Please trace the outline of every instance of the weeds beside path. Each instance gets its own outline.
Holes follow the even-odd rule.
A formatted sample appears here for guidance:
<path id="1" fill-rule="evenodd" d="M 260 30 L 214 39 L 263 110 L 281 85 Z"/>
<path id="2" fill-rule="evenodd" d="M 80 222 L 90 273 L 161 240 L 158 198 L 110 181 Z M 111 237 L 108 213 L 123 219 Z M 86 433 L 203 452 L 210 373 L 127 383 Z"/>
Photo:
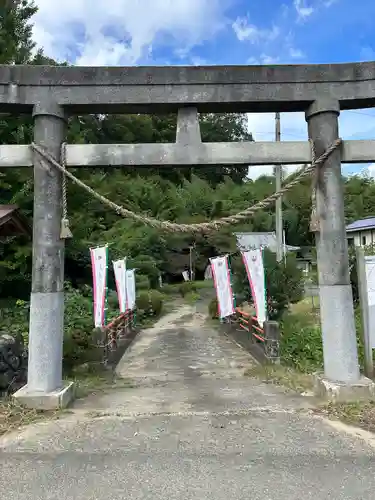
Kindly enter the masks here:
<path id="1" fill-rule="evenodd" d="M 35 422 L 47 419 L 57 419 L 67 412 L 60 410 L 52 411 L 43 411 L 25 408 L 12 399 L 10 398 L 4 398 L 0 400 L 0 436 Z"/>
<path id="2" fill-rule="evenodd" d="M 0 436 L 18 429 L 29 424 L 44 420 L 58 419 L 70 412 L 70 409 L 45 411 L 26 408 L 10 397 L 5 397 L 0 400 Z M 76 399 L 81 399 L 91 395 L 121 388 L 129 388 L 134 387 L 129 379 L 118 379 L 111 370 L 103 370 L 94 369 L 96 370 L 73 374 L 69 379 L 75 381 L 75 389 Z"/>
<path id="3" fill-rule="evenodd" d="M 280 365 L 257 365 L 245 371 L 245 375 L 251 377 L 260 379 L 264 382 L 285 387 L 287 389 L 302 393 L 313 390 L 313 375 L 306 373 L 302 373 L 290 368 Z"/>

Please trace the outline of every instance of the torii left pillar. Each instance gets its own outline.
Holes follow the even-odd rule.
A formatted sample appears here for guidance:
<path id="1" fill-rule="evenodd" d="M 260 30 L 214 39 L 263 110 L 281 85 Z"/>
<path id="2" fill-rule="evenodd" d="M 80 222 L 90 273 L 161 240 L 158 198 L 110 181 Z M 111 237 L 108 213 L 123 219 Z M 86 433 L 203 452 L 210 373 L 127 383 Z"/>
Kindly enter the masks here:
<path id="1" fill-rule="evenodd" d="M 30 307 L 28 376 L 26 385 L 15 393 L 14 397 L 21 403 L 31 408 L 40 409 L 57 409 L 67 406 L 73 395 L 73 383 L 63 383 L 62 371 L 64 317 L 64 240 L 60 240 L 60 229 L 62 210 L 62 174 L 42 158 L 38 153 L 34 152 L 34 190 L 32 284 Z M 66 125 L 64 110 L 47 96 L 46 100 L 36 104 L 33 111 L 34 125 L 34 142 L 45 148 L 59 162 L 61 146 L 65 139 Z"/>

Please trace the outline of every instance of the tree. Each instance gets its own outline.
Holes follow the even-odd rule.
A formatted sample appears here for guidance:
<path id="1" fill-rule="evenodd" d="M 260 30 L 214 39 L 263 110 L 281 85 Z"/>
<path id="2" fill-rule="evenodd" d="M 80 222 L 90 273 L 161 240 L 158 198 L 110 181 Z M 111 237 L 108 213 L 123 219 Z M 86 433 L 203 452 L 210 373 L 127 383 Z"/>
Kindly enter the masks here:
<path id="1" fill-rule="evenodd" d="M 0 0 L 0 64 L 24 64 L 29 62 L 35 45 L 32 39 L 32 25 L 30 22 L 33 15 L 37 12 L 37 8 L 33 1 L 27 0 Z"/>
<path id="2" fill-rule="evenodd" d="M 200 123 L 202 139 L 205 142 L 224 142 L 247 141 L 253 141 L 252 135 L 248 130 L 248 123 L 246 115 L 237 113 L 212 113 L 200 116 Z M 216 185 L 224 181 L 226 176 L 230 177 L 235 183 L 241 183 L 247 175 L 248 171 L 248 166 L 243 166 L 234 165 L 223 167 L 214 167 L 208 166 L 198 172 L 194 168 L 194 173 L 207 180 L 211 185 Z"/>
<path id="3" fill-rule="evenodd" d="M 73 184 L 68 183 L 68 210 L 74 238 L 66 244 L 66 276 L 76 285 L 91 282 L 91 274 L 88 247 L 109 242 L 113 258 L 126 256 L 154 283 L 159 272 L 171 277 L 178 274 L 189 258 L 189 247 L 194 246 L 194 259 L 198 276 L 202 275 L 209 258 L 220 253 L 232 253 L 235 249 L 234 231 L 274 231 L 274 205 L 258 212 L 251 218 L 234 227 L 228 226 L 219 232 L 207 235 L 195 235 L 163 232 L 121 217 Z M 273 176 L 263 176 L 255 180 L 246 178 L 247 168 L 233 165 L 227 167 L 138 169 L 124 168 L 72 169 L 73 173 L 97 191 L 130 210 L 164 220 L 189 223 L 206 221 L 231 215 L 252 205 L 274 192 L 275 186 Z M 92 115 L 71 117 L 69 121 L 67 141 L 71 143 L 157 143 L 174 142 L 176 137 L 176 113 L 164 116 L 148 115 Z M 45 56 L 42 49 L 36 52 L 31 36 L 31 18 L 37 9 L 32 1 L 20 0 L 8 1 L 0 0 L 3 15 L 0 19 L 0 63 L 56 64 L 53 60 Z M 0 296 L 23 291 L 28 295 L 31 272 L 31 243 L 26 241 L 16 240 L 1 247 L 0 264 Z M 314 245 L 313 235 L 309 231 L 311 208 L 311 185 L 308 179 L 283 196 L 287 243 L 303 246 Z M 202 140 L 206 142 L 252 141 L 246 116 L 234 113 L 200 114 Z M 0 203 L 17 203 L 26 216 L 32 217 L 33 201 L 32 170 L 6 169 L 0 173 Z M 345 193 L 345 209 L 348 222 L 375 213 L 375 182 L 372 178 L 352 177 L 343 180 Z M 1 116 L 0 121 L 0 144 L 26 144 L 32 141 L 32 120 L 30 116 L 23 117 Z"/>
<path id="4" fill-rule="evenodd" d="M 35 45 L 31 37 L 32 31 L 31 19 L 37 9 L 33 1 L 21 0 L 0 0 L 0 64 L 24 64 L 30 61 Z M 0 295 L 7 295 L 10 291 L 16 295 L 25 288 L 25 284 L 30 280 L 31 252 L 29 242 L 21 238 L 0 247 Z M 8 169 L 0 174 L 0 203 L 17 203 L 21 201 L 23 210 L 26 215 L 31 213 L 32 205 L 30 186 L 31 177 L 30 172 Z M 3 115 L 0 119 L 0 144 L 9 143 L 9 144 L 30 142 L 31 136 L 31 117 L 25 117 L 21 118 Z"/>

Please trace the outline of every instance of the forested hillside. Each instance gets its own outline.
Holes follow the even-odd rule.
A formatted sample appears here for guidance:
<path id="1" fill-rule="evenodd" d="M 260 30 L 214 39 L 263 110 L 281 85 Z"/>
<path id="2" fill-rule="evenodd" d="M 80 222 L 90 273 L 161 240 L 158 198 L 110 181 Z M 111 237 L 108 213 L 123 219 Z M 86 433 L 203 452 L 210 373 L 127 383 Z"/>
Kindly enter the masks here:
<path id="1" fill-rule="evenodd" d="M 209 167 L 201 169 L 124 169 L 75 169 L 74 173 L 105 196 L 129 209 L 158 218 L 182 222 L 196 222 L 224 216 L 245 208 L 274 191 L 274 178 L 265 176 L 253 181 L 246 177 L 247 169 L 235 167 L 225 169 Z M 111 257 L 128 255 L 142 274 L 147 274 L 155 283 L 160 271 L 171 280 L 188 262 L 190 245 L 195 245 L 195 264 L 198 275 L 204 270 L 208 257 L 233 248 L 233 240 L 229 235 L 230 231 L 207 237 L 160 233 L 159 231 L 119 217 L 74 185 L 68 184 L 68 209 L 73 238 L 67 242 L 66 259 L 66 278 L 75 285 L 90 282 L 89 247 L 97 244 L 110 243 Z M 123 143 L 174 142 L 176 130 L 176 116 L 123 115 L 119 116 L 81 116 L 69 120 L 68 143 Z M 54 64 L 41 50 L 35 54 L 29 23 L 35 9 L 29 1 L 17 0 L 11 3 L 1 0 L 2 14 L 0 21 L 0 64 Z M 28 298 L 31 273 L 31 241 L 18 239 L 2 245 L 0 259 L 0 297 Z M 284 216 L 287 242 L 292 245 L 309 246 L 313 245 L 313 237 L 308 228 L 311 208 L 310 182 L 306 181 L 297 187 L 284 198 Z M 230 141 L 253 140 L 248 130 L 246 116 L 235 114 L 201 115 L 201 132 L 204 141 Z M 23 169 L 4 169 L 0 174 L 0 203 L 17 203 L 27 217 L 32 218 L 32 171 Z M 345 184 L 346 213 L 348 221 L 375 213 L 375 182 L 371 179 L 354 177 L 342 180 Z M 18 117 L 1 115 L 0 120 L 0 144 L 30 143 L 32 137 L 32 121 L 30 116 Z M 259 213 L 245 224 L 240 225 L 236 230 L 269 231 L 274 229 L 274 213 L 271 209 Z"/>

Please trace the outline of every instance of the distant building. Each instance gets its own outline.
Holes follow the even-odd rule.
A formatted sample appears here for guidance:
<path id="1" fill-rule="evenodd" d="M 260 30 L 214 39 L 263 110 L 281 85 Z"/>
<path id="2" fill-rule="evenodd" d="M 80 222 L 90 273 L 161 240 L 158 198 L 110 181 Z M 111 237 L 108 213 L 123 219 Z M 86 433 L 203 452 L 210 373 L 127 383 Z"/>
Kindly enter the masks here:
<path id="1" fill-rule="evenodd" d="M 276 253 L 277 246 L 276 233 L 274 232 L 241 232 L 237 233 L 233 233 L 236 238 L 237 242 L 237 246 L 240 251 L 245 251 L 262 248 L 267 248 L 271 251 Z M 300 247 L 288 245 L 284 244 L 284 252 L 296 252 L 300 250 Z M 212 279 L 212 274 L 211 267 L 212 266 L 208 265 L 205 271 L 205 279 Z M 310 261 L 301 263 L 301 267 L 304 269 L 308 266 Z"/>
<path id="2" fill-rule="evenodd" d="M 260 248 L 266 248 L 275 253 L 277 249 L 277 241 L 275 232 L 243 232 L 234 234 L 237 240 L 237 245 L 239 249 L 245 251 Z M 297 264 L 306 274 L 310 271 L 313 265 L 313 258 L 310 249 L 303 248 L 296 246 L 284 244 L 284 253 L 295 252 L 297 256 Z M 284 234 L 284 241 L 285 243 L 285 232 Z"/>
<path id="3" fill-rule="evenodd" d="M 31 236 L 32 234 L 32 230 L 29 224 L 27 219 L 21 214 L 17 205 L 0 205 L 0 240 L 3 241 L 10 237 L 13 237 L 22 235 Z"/>
<path id="4" fill-rule="evenodd" d="M 245 251 L 253 249 L 263 248 L 267 248 L 271 251 L 276 253 L 277 245 L 276 232 L 240 232 L 234 234 L 237 240 L 237 245 L 239 249 Z M 293 246 L 284 244 L 285 252 L 296 251 L 300 249 L 300 247 Z"/>
<path id="5" fill-rule="evenodd" d="M 349 246 L 360 247 L 375 244 L 375 217 L 371 216 L 354 222 L 350 224 L 346 227 L 346 231 L 348 243 Z"/>

